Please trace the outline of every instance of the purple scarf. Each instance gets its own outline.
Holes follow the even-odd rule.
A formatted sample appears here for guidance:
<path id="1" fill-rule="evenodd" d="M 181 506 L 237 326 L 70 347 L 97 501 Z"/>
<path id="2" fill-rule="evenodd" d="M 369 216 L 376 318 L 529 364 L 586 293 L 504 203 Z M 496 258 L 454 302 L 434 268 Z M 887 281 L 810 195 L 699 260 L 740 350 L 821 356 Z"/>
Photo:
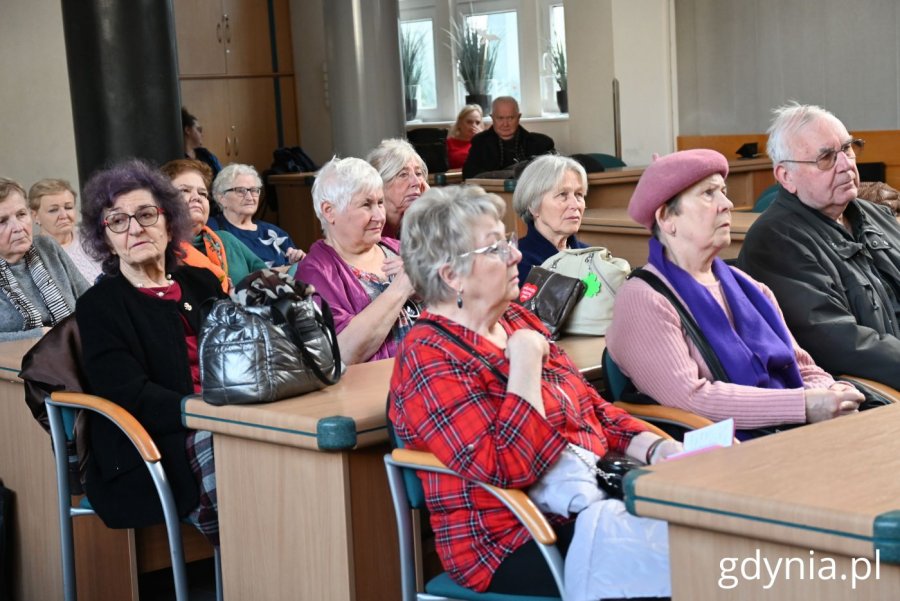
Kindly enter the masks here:
<path id="1" fill-rule="evenodd" d="M 684 301 L 719 360 L 732 383 L 771 389 L 802 388 L 803 384 L 788 331 L 776 308 L 752 281 L 731 269 L 719 258 L 714 259 L 712 270 L 722 287 L 727 304 L 731 311 L 734 323 L 732 327 L 725 312 L 709 291 L 685 271 L 666 258 L 662 246 L 658 240 L 651 238 L 649 244 L 649 262 L 661 272 Z"/>

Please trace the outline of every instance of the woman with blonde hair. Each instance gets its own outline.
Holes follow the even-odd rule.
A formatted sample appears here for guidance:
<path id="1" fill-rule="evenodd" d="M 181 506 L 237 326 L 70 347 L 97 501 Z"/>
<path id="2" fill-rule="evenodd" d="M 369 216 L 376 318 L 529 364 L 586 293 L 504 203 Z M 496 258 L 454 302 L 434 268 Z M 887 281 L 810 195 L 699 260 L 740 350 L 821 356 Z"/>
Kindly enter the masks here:
<path id="1" fill-rule="evenodd" d="M 483 130 L 483 116 L 481 107 L 477 104 L 468 104 L 461 109 L 454 124 L 450 129 L 447 139 L 447 146 L 449 165 L 450 169 L 461 169 L 468 155 L 471 144 L 472 137 Z"/>
<path id="2" fill-rule="evenodd" d="M 77 194 L 68 181 L 63 179 L 45 178 L 32 185 L 28 193 L 28 203 L 34 224 L 39 226 L 42 233 L 55 239 L 72 260 L 79 271 L 89 283 L 94 282 L 101 272 L 101 265 L 84 252 L 76 226 L 76 202 Z"/>

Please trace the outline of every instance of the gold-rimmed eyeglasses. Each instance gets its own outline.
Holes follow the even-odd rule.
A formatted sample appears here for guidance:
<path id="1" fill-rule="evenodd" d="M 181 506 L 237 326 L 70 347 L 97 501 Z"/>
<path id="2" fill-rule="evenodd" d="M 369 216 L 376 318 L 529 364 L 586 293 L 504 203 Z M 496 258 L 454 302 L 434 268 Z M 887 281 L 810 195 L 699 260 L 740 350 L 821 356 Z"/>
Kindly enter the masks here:
<path id="1" fill-rule="evenodd" d="M 803 160 L 785 159 L 779 162 L 786 163 L 815 164 L 820 171 L 827 171 L 833 168 L 836 162 L 838 153 L 841 152 L 850 160 L 855 160 L 857 154 L 861 153 L 865 144 L 865 140 L 857 138 L 845 143 L 839 149 L 831 149 L 824 151 L 814 160 Z"/>

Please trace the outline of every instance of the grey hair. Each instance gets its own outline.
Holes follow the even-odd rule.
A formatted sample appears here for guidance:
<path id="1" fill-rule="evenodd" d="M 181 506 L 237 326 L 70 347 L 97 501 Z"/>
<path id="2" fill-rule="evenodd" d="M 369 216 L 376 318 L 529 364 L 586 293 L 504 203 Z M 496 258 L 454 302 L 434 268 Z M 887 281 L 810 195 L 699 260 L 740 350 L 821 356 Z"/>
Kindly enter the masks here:
<path id="1" fill-rule="evenodd" d="M 233 186 L 234 181 L 240 176 L 247 175 L 252 175 L 256 182 L 256 186 L 262 187 L 262 182 L 258 173 L 254 167 L 246 164 L 232 163 L 222 169 L 216 177 L 212 186 L 212 194 L 214 199 L 221 208 L 222 206 L 221 199 L 224 197 L 225 191 Z"/>
<path id="2" fill-rule="evenodd" d="M 338 213 L 344 212 L 349 205 L 352 198 L 361 192 L 381 191 L 383 184 L 378 172 L 368 163 L 362 159 L 351 157 L 342 159 L 334 157 L 317 172 L 312 188 L 312 195 L 314 211 L 325 231 L 328 225 L 323 215 L 322 204 L 326 201 L 330 202 Z"/>
<path id="3" fill-rule="evenodd" d="M 367 155 L 366 159 L 378 172 L 385 184 L 394 179 L 403 169 L 410 160 L 417 161 L 427 179 L 428 172 L 427 166 L 424 161 L 408 141 L 399 138 L 383 139 L 380 144 Z"/>
<path id="4" fill-rule="evenodd" d="M 513 210 L 526 222 L 533 222 L 533 213 L 538 210 L 545 194 L 559 186 L 567 172 L 575 172 L 579 177 L 586 195 L 588 187 L 587 175 L 583 166 L 572 158 L 556 155 L 543 155 L 534 159 L 524 170 L 516 183 L 516 187 L 513 196 Z"/>
<path id="5" fill-rule="evenodd" d="M 789 142 L 800 130 L 810 123 L 822 120 L 832 120 L 841 123 L 837 117 L 829 111 L 817 105 L 802 105 L 795 101 L 791 101 L 787 104 L 773 110 L 774 117 L 771 125 L 768 130 L 767 153 L 774 166 L 786 160 L 791 159 Z"/>
<path id="6" fill-rule="evenodd" d="M 475 242 L 472 232 L 475 220 L 486 215 L 501 221 L 505 211 L 505 203 L 499 196 L 487 192 L 479 186 L 464 185 L 431 188 L 410 206 L 404 217 L 401 253 L 406 273 L 415 289 L 426 305 L 448 300 L 456 293 L 443 280 L 439 272 L 443 265 L 449 264 L 457 274 L 466 275 L 471 269 L 473 256 L 460 257 L 471 250 Z"/>
<path id="7" fill-rule="evenodd" d="M 516 114 L 521 113 L 518 102 L 514 97 L 510 96 L 501 96 L 494 99 L 491 105 L 491 113 L 494 113 L 498 104 L 505 103 L 509 103 L 514 105 Z"/>

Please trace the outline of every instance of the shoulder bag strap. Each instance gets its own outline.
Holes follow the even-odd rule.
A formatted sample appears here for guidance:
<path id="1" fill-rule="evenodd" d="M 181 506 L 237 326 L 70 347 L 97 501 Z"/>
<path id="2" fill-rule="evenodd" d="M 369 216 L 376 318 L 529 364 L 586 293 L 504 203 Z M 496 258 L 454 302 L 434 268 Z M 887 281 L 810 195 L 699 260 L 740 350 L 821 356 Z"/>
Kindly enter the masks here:
<path id="1" fill-rule="evenodd" d="M 332 374 L 325 374 L 319 366 L 316 360 L 305 346 L 293 327 L 291 300 L 286 297 L 276 302 L 271 304 L 271 310 L 278 315 L 279 322 L 285 325 L 284 329 L 303 357 L 305 363 L 313 372 L 320 381 L 327 385 L 332 385 L 339 381 L 341 373 L 341 359 L 332 314 L 326 301 L 322 298 L 321 310 L 317 311 L 312 299 L 307 300 L 314 305 L 314 314 L 316 323 L 324 333 L 332 352 L 333 364 Z"/>
<path id="2" fill-rule="evenodd" d="M 508 379 L 497 367 L 492 364 L 480 353 L 466 341 L 440 323 L 426 318 L 420 318 L 416 323 L 430 326 L 441 335 L 451 341 L 464 350 L 468 351 L 471 355 L 477 359 L 488 369 L 502 382 L 506 383 Z"/>
<path id="3" fill-rule="evenodd" d="M 715 381 L 729 382 L 729 379 L 722 365 L 696 321 L 669 287 L 665 285 L 659 277 L 649 271 L 639 267 L 632 271 L 628 278 L 636 277 L 644 281 L 671 303 L 679 315 L 684 328 L 706 363 Z"/>

